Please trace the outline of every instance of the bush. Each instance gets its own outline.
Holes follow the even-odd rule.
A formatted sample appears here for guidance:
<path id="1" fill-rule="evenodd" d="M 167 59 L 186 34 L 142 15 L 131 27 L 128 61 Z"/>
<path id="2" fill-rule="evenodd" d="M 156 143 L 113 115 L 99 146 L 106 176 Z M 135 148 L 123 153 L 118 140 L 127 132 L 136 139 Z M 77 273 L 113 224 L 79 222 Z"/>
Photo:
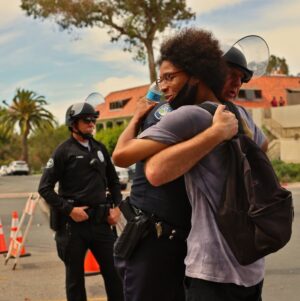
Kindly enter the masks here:
<path id="1" fill-rule="evenodd" d="M 103 129 L 96 133 L 95 139 L 103 143 L 106 147 L 110 155 L 111 155 L 116 145 L 118 139 L 120 135 L 123 131 L 126 126 L 124 125 L 120 125 L 122 126 L 118 126 L 111 128 L 105 129 Z"/>
<path id="2" fill-rule="evenodd" d="M 49 159 L 51 155 L 56 147 L 70 136 L 70 132 L 68 130 L 66 126 L 63 125 L 55 128 L 44 129 L 38 130 L 32 134 L 29 140 L 29 161 L 31 169 L 33 173 L 40 173 L 42 168 L 46 163 Z"/>
<path id="3" fill-rule="evenodd" d="M 280 160 L 274 160 L 273 159 L 272 164 L 278 177 L 281 182 L 300 182 L 300 164 L 294 163 L 286 163 Z"/>

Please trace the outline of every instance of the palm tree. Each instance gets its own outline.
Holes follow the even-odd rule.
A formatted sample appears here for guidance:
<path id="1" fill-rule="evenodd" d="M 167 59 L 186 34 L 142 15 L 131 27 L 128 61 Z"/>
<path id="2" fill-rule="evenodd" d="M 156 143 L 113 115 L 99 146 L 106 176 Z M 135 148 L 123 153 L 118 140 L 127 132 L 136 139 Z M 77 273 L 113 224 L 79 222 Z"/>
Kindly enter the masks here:
<path id="1" fill-rule="evenodd" d="M 8 106 L 7 112 L 2 116 L 2 120 L 4 128 L 9 129 L 14 129 L 17 124 L 19 128 L 22 140 L 22 151 L 21 160 L 28 162 L 28 144 L 27 142 L 29 134 L 37 129 L 42 129 L 48 127 L 53 127 L 56 123 L 53 114 L 43 107 L 48 104 L 46 101 L 44 96 L 37 95 L 35 92 L 23 89 L 17 89 L 16 94 L 13 99 L 11 105 L 9 105 L 4 101 L 2 102 Z"/>

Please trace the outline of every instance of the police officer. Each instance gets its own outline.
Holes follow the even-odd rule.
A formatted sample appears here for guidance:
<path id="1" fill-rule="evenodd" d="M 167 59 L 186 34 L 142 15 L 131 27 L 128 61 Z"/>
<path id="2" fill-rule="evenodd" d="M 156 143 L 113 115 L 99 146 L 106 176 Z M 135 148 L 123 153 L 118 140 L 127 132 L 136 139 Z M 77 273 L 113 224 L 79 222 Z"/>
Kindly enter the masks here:
<path id="1" fill-rule="evenodd" d="M 228 72 L 221 96 L 221 99 L 227 101 L 234 101 L 238 97 L 239 91 L 243 83 L 247 83 L 253 78 L 254 73 L 249 67 L 245 55 L 238 49 L 233 45 L 223 56 L 228 66 Z M 266 152 L 268 148 L 268 141 L 266 138 L 261 146 L 262 150 Z M 251 135 L 250 130 L 245 123 L 243 125 L 245 132 Z M 244 112 L 250 119 L 249 113 L 241 106 L 240 107 Z M 263 39 L 258 36 L 254 36 L 254 42 L 261 39 Z M 247 37 L 243 38 L 247 40 Z"/>
<path id="2" fill-rule="evenodd" d="M 132 256 L 126 260 L 115 256 L 115 264 L 123 278 L 126 300 L 135 301 L 150 301 L 154 300 L 185 301 L 184 284 L 184 275 L 185 269 L 184 260 L 187 250 L 186 241 L 190 228 L 191 212 L 191 208 L 186 191 L 183 176 L 165 185 L 158 187 L 152 186 L 147 179 L 144 172 L 145 161 L 140 161 L 136 163 L 136 169 L 135 174 L 131 188 L 130 199 L 130 204 L 147 216 L 151 217 L 150 233 L 142 240 L 134 250 Z M 166 102 L 161 102 L 154 107 L 144 120 L 141 120 L 140 129 L 142 131 L 158 122 L 166 114 L 172 110 L 171 106 Z"/>
<path id="3" fill-rule="evenodd" d="M 71 132 L 71 137 L 57 147 L 47 164 L 39 185 L 39 193 L 51 207 L 50 227 L 56 231 L 55 237 L 58 255 L 65 265 L 66 271 L 66 292 L 68 301 L 87 301 L 84 279 L 84 261 L 86 252 L 89 248 L 101 266 L 101 272 L 103 276 L 107 295 L 109 301 L 123 301 L 123 296 L 121 280 L 114 267 L 113 256 L 113 245 L 116 237 L 111 226 L 117 223 L 120 213 L 118 205 L 121 200 L 121 193 L 119 180 L 109 155 L 104 145 L 94 140 L 92 136 L 99 113 L 89 103 L 77 103 L 69 107 L 66 113 L 66 124 Z M 107 188 L 111 196 L 112 205 L 106 195 Z M 58 194 L 54 189 L 57 182 L 59 183 Z"/>
<path id="4" fill-rule="evenodd" d="M 225 100 L 231 101 L 236 99 L 238 95 L 240 89 L 243 83 L 246 83 L 250 81 L 253 75 L 253 71 L 248 68 L 246 59 L 243 53 L 238 49 L 232 46 L 223 56 L 228 65 L 229 68 L 226 80 L 223 88 L 222 95 L 222 99 Z"/>

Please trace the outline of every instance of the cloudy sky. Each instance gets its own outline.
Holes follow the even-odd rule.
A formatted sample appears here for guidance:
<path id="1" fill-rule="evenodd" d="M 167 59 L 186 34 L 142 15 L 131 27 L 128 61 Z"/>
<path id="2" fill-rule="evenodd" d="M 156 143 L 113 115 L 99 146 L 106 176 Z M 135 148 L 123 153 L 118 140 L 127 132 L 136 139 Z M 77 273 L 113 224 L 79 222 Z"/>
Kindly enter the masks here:
<path id="1" fill-rule="evenodd" d="M 19 8 L 20 0 L 0 0 L 0 101 L 4 99 L 10 102 L 17 88 L 28 89 L 45 96 L 49 104 L 48 108 L 62 123 L 65 110 L 72 103 L 84 100 L 89 93 L 97 91 L 105 95 L 112 91 L 128 88 L 149 83 L 148 67 L 132 60 L 130 54 L 123 52 L 120 44 L 110 44 L 106 30 L 96 28 L 77 30 L 71 35 L 60 30 L 54 22 L 35 20 L 29 17 Z M 300 0 L 211 0 L 208 5 L 206 0 L 187 0 L 187 4 L 197 13 L 197 18 L 187 26 L 198 26 L 212 31 L 217 38 L 223 41 L 232 41 L 249 34 L 256 34 L 262 36 L 268 42 L 271 54 L 281 57 L 285 57 L 292 75 L 297 75 L 300 71 Z M 159 42 L 155 46 L 158 50 Z"/>

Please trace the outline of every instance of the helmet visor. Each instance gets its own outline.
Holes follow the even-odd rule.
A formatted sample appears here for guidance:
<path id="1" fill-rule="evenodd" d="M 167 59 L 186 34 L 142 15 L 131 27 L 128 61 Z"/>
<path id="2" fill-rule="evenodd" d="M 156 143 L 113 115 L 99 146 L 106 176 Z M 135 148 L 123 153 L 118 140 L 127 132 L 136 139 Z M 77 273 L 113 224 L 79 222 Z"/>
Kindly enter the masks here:
<path id="1" fill-rule="evenodd" d="M 269 59 L 269 49 L 268 45 L 265 40 L 261 37 L 256 35 L 250 35 L 244 37 L 240 39 L 236 42 L 230 47 L 226 46 L 223 46 L 224 54 L 225 56 L 227 52 L 229 52 L 231 48 L 235 48 L 243 53 L 245 57 L 246 61 L 246 68 L 252 72 L 253 72 L 253 76 L 259 77 L 265 74 L 268 65 Z"/>
<path id="2" fill-rule="evenodd" d="M 92 92 L 94 93 L 89 94 L 85 100 L 85 102 L 89 104 L 96 110 L 99 105 L 104 103 L 105 101 L 104 97 L 102 96 L 103 95 L 97 92 Z"/>

